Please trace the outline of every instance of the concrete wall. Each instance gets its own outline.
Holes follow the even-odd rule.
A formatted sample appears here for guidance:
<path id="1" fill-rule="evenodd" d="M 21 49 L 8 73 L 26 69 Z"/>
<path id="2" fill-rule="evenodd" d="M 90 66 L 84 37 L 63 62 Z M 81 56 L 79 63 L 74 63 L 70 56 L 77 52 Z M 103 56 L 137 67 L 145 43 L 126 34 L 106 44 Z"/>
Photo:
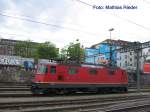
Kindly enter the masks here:
<path id="1" fill-rule="evenodd" d="M 31 71 L 27 71 L 17 66 L 4 66 L 0 65 L 0 82 L 21 82 L 30 83 L 34 75 L 34 71 L 33 70 Z"/>

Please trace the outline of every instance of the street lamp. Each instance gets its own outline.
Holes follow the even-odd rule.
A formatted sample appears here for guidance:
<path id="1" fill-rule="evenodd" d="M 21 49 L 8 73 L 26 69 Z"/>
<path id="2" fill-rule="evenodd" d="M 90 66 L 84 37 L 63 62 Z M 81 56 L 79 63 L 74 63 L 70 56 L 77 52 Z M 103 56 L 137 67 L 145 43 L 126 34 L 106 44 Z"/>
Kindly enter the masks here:
<path id="1" fill-rule="evenodd" d="M 77 54 L 76 58 L 77 56 L 77 63 L 81 62 L 80 61 L 80 46 L 79 39 L 76 39 L 76 43 L 75 47 Z"/>
<path id="2" fill-rule="evenodd" d="M 110 41 L 111 39 L 111 31 L 115 30 L 113 29 L 115 28 L 111 28 L 110 30 L 109 28 L 110 36 Z"/>
<path id="3" fill-rule="evenodd" d="M 110 47 L 110 58 L 109 56 L 110 60 L 110 63 L 108 64 L 112 65 L 112 50 L 111 37 L 111 33 L 114 29 L 115 28 L 111 28 L 110 30 L 109 28 L 110 36 L 110 43 L 109 41 Z"/>

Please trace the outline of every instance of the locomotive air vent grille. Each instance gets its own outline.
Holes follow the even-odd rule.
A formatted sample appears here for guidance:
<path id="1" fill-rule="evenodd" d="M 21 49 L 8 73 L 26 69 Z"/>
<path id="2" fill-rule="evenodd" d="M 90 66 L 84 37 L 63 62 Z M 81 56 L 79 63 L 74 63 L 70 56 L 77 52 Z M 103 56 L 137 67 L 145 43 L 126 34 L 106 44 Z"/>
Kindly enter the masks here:
<path id="1" fill-rule="evenodd" d="M 115 70 L 111 69 L 109 69 L 108 72 L 109 75 L 114 75 L 115 74 Z"/>

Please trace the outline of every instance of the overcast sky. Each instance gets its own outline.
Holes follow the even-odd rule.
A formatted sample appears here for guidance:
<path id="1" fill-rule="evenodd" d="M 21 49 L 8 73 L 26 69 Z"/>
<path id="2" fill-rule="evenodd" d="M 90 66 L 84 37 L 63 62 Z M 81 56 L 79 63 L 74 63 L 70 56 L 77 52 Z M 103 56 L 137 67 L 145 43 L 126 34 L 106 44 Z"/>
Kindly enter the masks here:
<path id="1" fill-rule="evenodd" d="M 129 41 L 137 41 L 144 42 L 150 40 L 150 0 L 0 0 L 0 37 L 3 38 L 21 40 L 31 40 L 37 42 L 41 42 L 50 41 L 56 45 L 56 46 L 61 48 L 69 43 L 79 39 L 82 44 L 86 47 L 90 47 L 91 45 L 96 44 L 110 37 L 109 32 L 110 27 L 115 29 L 111 32 L 112 36 L 112 39 L 119 39 Z M 105 5 L 114 6 L 121 6 L 125 5 L 132 6 L 132 5 L 138 7 L 135 9 L 105 9 Z M 93 5 L 100 6 L 104 7 L 104 9 L 95 9 L 92 7 Z"/>

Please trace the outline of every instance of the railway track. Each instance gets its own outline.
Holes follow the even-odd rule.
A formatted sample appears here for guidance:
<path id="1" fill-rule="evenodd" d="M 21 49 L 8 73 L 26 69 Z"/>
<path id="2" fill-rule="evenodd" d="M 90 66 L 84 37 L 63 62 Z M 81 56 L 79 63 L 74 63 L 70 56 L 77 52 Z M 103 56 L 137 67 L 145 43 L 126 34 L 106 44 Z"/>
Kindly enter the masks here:
<path id="1" fill-rule="evenodd" d="M 28 97 L 32 96 L 32 93 L 30 91 L 30 85 L 25 84 L 21 83 L 7 83 L 9 84 L 5 83 L 0 83 L 0 97 Z"/>
<path id="2" fill-rule="evenodd" d="M 72 96 L 76 95 L 74 96 L 78 95 L 82 96 L 87 95 L 98 95 L 98 93 L 80 93 L 72 94 L 68 94 L 60 95 L 62 94 L 58 95 L 54 94 L 44 95 L 33 95 L 30 90 L 15 90 L 11 91 L 13 90 L 9 90 L 7 91 L 0 91 L 0 98 L 15 97 L 13 98 L 18 97 L 37 97 L 38 96 L 45 97 L 50 96 L 48 97 L 61 96 Z M 128 93 L 135 93 L 138 91 L 136 89 L 132 89 L 131 91 L 130 89 Z M 142 90 L 140 91 L 142 92 L 150 92 L 150 89 L 144 89 Z M 105 93 L 100 93 L 102 95 Z M 116 93 L 114 94 L 118 94 L 120 93 Z M 106 93 L 109 94 L 111 93 Z"/>
<path id="3" fill-rule="evenodd" d="M 144 102 L 144 104 L 139 104 L 132 106 L 127 107 L 126 105 L 126 107 L 118 108 L 107 110 L 104 112 L 150 112 L 150 103 L 149 105 L 150 102 L 148 102 L 148 104 Z"/>
<path id="4" fill-rule="evenodd" d="M 144 108 L 145 112 L 150 110 L 150 93 L 150 89 L 141 89 L 142 93 L 136 93 L 136 89 L 129 89 L 129 93 L 123 94 L 81 94 L 81 93 L 73 95 L 51 95 L 51 97 L 44 96 L 33 96 L 31 92 L 30 91 L 30 86 L 28 85 L 0 85 L 0 112 L 51 112 L 67 112 L 65 111 L 71 112 L 69 111 L 78 112 L 106 112 L 141 112 Z"/>
<path id="5" fill-rule="evenodd" d="M 107 110 L 110 108 L 111 109 L 109 106 L 111 106 L 116 107 L 113 105 L 127 104 L 133 102 L 142 102 L 149 101 L 150 104 L 150 97 L 147 95 L 124 95 L 126 96 L 112 97 L 106 97 L 86 98 L 81 98 L 83 97 L 70 99 L 57 100 L 53 100 L 37 101 L 32 101 L 16 102 L 10 102 L 0 103 L 0 111 L 5 112 L 9 112 L 11 109 L 11 112 L 47 112 L 57 112 L 76 111 L 74 112 L 81 111 L 86 111 L 88 112 L 98 110 L 104 108 Z M 108 111 L 112 112 L 110 110 Z M 91 110 L 92 109 L 94 110 Z M 104 109 L 103 110 L 104 112 Z"/>
<path id="6" fill-rule="evenodd" d="M 131 100 L 127 102 L 122 102 L 119 104 L 115 104 L 108 106 L 107 106 L 103 108 L 100 107 L 100 108 L 91 109 L 87 110 L 89 109 L 85 110 L 80 110 L 80 112 L 150 112 L 150 103 L 149 99 L 144 99 L 140 100 L 136 99 L 137 100 Z"/>
<path id="7" fill-rule="evenodd" d="M 28 85 L 20 85 L 22 84 L 18 85 L 20 84 L 16 85 L 15 84 L 13 85 L 1 85 L 0 83 L 0 98 L 7 97 L 33 97 L 35 96 L 31 93 L 30 88 L 30 86 Z M 146 89 L 141 89 L 141 92 L 150 92 L 150 88 L 144 88 Z M 133 93 L 137 91 L 138 90 L 131 88 L 133 89 L 129 89 L 128 93 Z M 84 95 L 84 93 L 77 93 L 80 95 Z M 48 95 L 51 96 L 56 96 L 54 94 L 50 94 L 52 95 Z M 87 93 L 85 94 L 89 94 L 91 93 Z M 92 93 L 95 94 L 97 93 Z"/>

